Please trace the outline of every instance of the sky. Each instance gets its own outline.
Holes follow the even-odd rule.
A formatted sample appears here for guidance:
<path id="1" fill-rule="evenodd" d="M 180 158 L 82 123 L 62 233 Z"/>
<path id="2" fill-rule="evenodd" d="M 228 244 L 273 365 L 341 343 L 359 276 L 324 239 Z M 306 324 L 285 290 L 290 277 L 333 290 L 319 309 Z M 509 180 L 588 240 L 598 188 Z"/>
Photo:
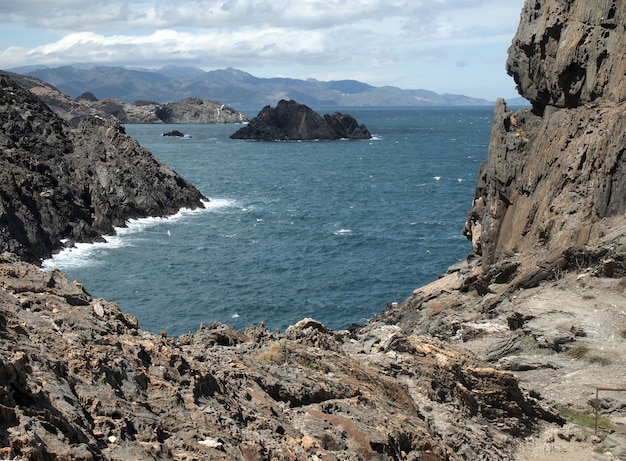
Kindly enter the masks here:
<path id="1" fill-rule="evenodd" d="M 517 29 L 524 0 L 133 0 L 0 0 L 0 69 L 12 69 L 24 66 L 43 65 L 53 67 L 76 64 L 118 65 L 151 69 L 169 65 L 192 66 L 210 70 L 232 67 L 259 77 L 315 78 L 322 81 L 352 79 L 376 86 L 390 85 L 406 89 L 424 89 L 442 93 L 452 93 L 494 100 L 499 97 L 518 97 L 513 79 L 506 74 L 505 65 L 508 48 Z"/>

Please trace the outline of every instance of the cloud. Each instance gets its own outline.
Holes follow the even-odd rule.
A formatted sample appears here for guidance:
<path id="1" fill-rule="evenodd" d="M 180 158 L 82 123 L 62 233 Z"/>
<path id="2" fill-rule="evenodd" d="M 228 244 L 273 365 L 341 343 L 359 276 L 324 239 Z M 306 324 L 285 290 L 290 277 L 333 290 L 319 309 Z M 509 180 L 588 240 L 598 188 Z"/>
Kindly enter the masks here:
<path id="1" fill-rule="evenodd" d="M 235 67 L 247 70 L 265 68 L 270 72 L 292 68 L 295 77 L 304 74 L 317 78 L 324 74 L 338 74 L 341 68 L 346 72 L 345 78 L 354 78 L 371 68 L 368 82 L 379 83 L 383 76 L 375 69 L 383 69 L 390 75 L 411 75 L 410 66 L 429 65 L 451 59 L 459 60 L 452 48 L 468 48 L 494 43 L 502 55 L 502 62 L 518 22 L 523 0 L 351 0 L 181 0 L 176 2 L 164 0 L 95 0 L 86 7 L 84 0 L 21 0 L 0 3 L 0 61 L 6 69 L 26 65 L 57 65 L 77 63 L 91 63 L 153 67 L 178 63 L 206 68 Z M 41 43 L 34 43 L 37 36 L 43 37 Z"/>

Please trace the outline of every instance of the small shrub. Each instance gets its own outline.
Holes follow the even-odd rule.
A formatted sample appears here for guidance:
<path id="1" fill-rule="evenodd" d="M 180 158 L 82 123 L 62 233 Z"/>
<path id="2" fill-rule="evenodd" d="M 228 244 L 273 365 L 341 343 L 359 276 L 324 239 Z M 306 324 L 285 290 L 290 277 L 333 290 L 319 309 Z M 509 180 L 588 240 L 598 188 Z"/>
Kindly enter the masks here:
<path id="1" fill-rule="evenodd" d="M 566 351 L 566 355 L 578 360 L 583 359 L 589 352 L 589 348 L 585 346 L 576 346 L 571 348 L 570 348 Z"/>
<path id="2" fill-rule="evenodd" d="M 323 373 L 327 373 L 330 370 L 328 366 L 313 356 L 308 354 L 299 354 L 297 359 L 297 363 L 306 368 L 322 371 Z"/>
<path id="3" fill-rule="evenodd" d="M 281 342 L 270 345 L 267 349 L 259 354 L 258 359 L 262 363 L 277 365 L 293 364 L 297 364 L 305 368 L 316 370 L 326 373 L 330 371 L 329 366 L 324 363 L 319 359 L 312 355 L 302 352 L 297 351 L 294 347 L 290 347 L 285 341 L 281 341 Z"/>
<path id="4" fill-rule="evenodd" d="M 621 330 L 620 333 L 621 337 L 625 339 L 626 339 L 626 325 L 624 325 Z"/>
<path id="5" fill-rule="evenodd" d="M 273 364 L 277 365 L 284 364 L 288 362 L 291 354 L 290 350 L 284 342 L 280 342 L 271 345 L 264 351 L 259 354 L 259 360 L 263 363 Z"/>

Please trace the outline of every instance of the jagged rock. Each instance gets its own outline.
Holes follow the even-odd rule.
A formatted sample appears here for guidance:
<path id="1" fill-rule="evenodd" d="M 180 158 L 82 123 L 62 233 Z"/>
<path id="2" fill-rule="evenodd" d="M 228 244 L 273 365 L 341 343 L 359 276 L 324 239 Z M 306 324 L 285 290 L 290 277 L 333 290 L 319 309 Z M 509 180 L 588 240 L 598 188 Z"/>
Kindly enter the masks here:
<path id="1" fill-rule="evenodd" d="M 114 232 L 113 226 L 124 226 L 127 219 L 172 214 L 182 207 L 202 207 L 203 196 L 197 189 L 155 158 L 151 153 L 125 134 L 123 126 L 116 120 L 93 117 L 84 118 L 76 130 L 71 128 L 36 97 L 5 76 L 0 77 L 0 251 L 11 251 L 30 261 L 40 260 L 62 246 L 61 240 L 92 241 Z"/>
<path id="2" fill-rule="evenodd" d="M 319 338 L 319 347 L 269 331 L 259 325 L 244 334 L 217 323 L 177 340 L 139 330 L 136 319 L 122 313 L 115 303 L 92 298 L 57 271 L 47 274 L 9 254 L 0 254 L 0 412 L 3 416 L 0 437 L 0 456 L 9 459 L 259 459 L 299 460 L 304 459 L 420 459 L 457 460 L 462 452 L 474 459 L 511 460 L 516 440 L 531 433 L 539 420 L 562 421 L 519 387 L 515 376 L 494 369 L 472 355 L 426 339 L 405 335 L 397 327 L 371 327 L 351 336 L 338 334 L 309 318 L 293 329 Z M 85 297 L 83 306 L 68 302 L 79 290 Z"/>
<path id="3" fill-rule="evenodd" d="M 322 117 L 306 105 L 300 104 L 292 100 L 280 100 L 275 108 L 268 106 L 264 107 L 255 118 L 251 120 L 247 126 L 243 127 L 231 135 L 231 139 L 243 139 L 267 141 L 302 140 L 335 140 L 343 138 L 356 139 L 370 139 L 371 135 L 364 125 L 359 125 L 353 117 L 339 113 Z"/>
<path id="4" fill-rule="evenodd" d="M 548 253 L 586 245 L 593 236 L 597 236 L 604 218 L 623 215 L 626 211 L 626 164 L 623 147 L 626 143 L 626 103 L 615 104 L 608 102 L 600 105 L 547 111 L 541 117 L 527 109 L 514 114 L 501 99 L 495 110 L 491 141 L 487 160 L 481 167 L 473 205 L 468 217 L 464 232 L 472 241 L 475 251 L 482 256 L 483 263 L 489 265 L 509 254 L 538 249 Z"/>
<path id="5" fill-rule="evenodd" d="M 536 112 L 542 114 L 547 105 L 563 108 L 577 107 L 586 103 L 605 101 L 619 103 L 626 101 L 626 81 L 623 77 L 626 64 L 626 57 L 623 52 L 626 42 L 623 25 L 626 21 L 626 3 L 614 0 L 599 0 L 591 5 L 587 2 L 579 0 L 571 1 L 545 0 L 541 1 L 526 1 L 522 12 L 520 25 L 509 50 L 507 70 L 514 77 L 521 95 L 531 101 Z"/>

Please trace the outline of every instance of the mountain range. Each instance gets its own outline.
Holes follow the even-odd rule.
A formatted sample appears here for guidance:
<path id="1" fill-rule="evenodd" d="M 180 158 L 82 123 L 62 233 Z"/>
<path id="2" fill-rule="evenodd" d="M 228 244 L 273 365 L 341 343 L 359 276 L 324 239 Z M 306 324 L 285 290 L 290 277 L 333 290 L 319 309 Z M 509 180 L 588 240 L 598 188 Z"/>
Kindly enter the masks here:
<path id="1" fill-rule="evenodd" d="M 234 107 L 259 107 L 276 104 L 280 99 L 292 99 L 311 106 L 418 106 L 493 105 L 493 101 L 456 94 L 440 94 L 423 89 L 407 90 L 391 86 L 377 87 L 354 80 L 320 81 L 315 79 L 259 78 L 240 70 L 231 68 L 208 71 L 193 67 L 169 66 L 154 70 L 107 66 L 84 66 L 75 65 L 52 68 L 25 68 L 11 69 L 12 72 L 35 77 L 50 83 L 63 92 L 75 98 L 87 92 L 94 94 L 98 99 L 114 98 L 130 103 L 138 101 L 151 101 L 162 103 L 181 100 L 190 97 L 216 100 Z"/>

